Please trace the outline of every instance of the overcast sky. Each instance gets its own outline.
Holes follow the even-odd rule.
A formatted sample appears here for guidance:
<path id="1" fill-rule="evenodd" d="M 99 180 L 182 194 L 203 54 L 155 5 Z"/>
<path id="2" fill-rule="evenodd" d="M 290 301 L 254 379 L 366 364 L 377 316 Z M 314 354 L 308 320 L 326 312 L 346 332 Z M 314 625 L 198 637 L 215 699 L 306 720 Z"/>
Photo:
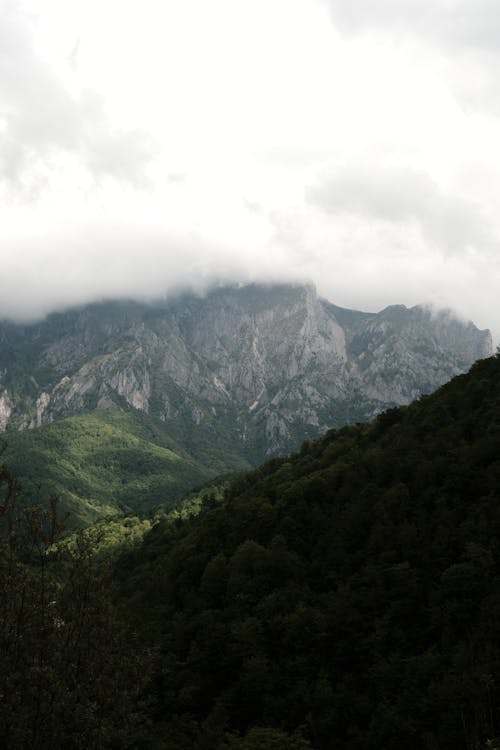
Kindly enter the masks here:
<path id="1" fill-rule="evenodd" d="M 201 291 L 213 282 L 265 280 L 312 280 L 322 295 L 340 305 L 374 311 L 393 303 L 448 305 L 500 338 L 500 7 L 499 0 L 140 0 L 0 0 L 0 314 L 26 319 L 60 307 L 110 296 L 156 296 L 189 286 Z"/>

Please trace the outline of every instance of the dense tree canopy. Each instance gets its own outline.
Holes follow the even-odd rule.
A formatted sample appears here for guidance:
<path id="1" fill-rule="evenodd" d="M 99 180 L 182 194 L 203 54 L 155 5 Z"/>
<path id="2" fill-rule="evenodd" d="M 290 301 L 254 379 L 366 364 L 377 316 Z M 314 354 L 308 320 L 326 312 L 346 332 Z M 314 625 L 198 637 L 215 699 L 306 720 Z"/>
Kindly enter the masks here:
<path id="1" fill-rule="evenodd" d="M 95 563 L 93 540 L 83 532 L 79 533 L 72 548 L 57 548 L 56 543 L 63 527 L 58 518 L 55 497 L 46 512 L 39 507 L 26 507 L 19 503 L 19 486 L 6 467 L 0 467 L 0 746 L 9 750 L 91 749 L 132 747 L 134 734 L 142 724 L 142 692 L 147 680 L 150 662 L 145 649 L 136 641 L 117 615 L 109 591 L 109 571 Z"/>
<path id="2" fill-rule="evenodd" d="M 484 748 L 500 731 L 500 358 L 477 363 L 469 375 L 459 377 L 436 393 L 405 408 L 385 412 L 374 423 L 335 430 L 316 443 L 308 443 L 292 458 L 275 460 L 233 482 L 223 504 L 207 506 L 197 518 L 159 524 L 147 535 L 144 546 L 122 563 L 124 601 L 144 639 L 159 645 L 153 694 L 158 748 L 281 748 L 312 747 L 318 750 L 399 750 L 403 747 L 449 750 Z"/>
<path id="3" fill-rule="evenodd" d="M 18 486 L 6 468 L 0 473 L 0 744 L 8 748 L 134 748 L 146 750 L 495 750 L 500 742 L 500 357 L 478 362 L 469 375 L 458 377 L 438 392 L 407 407 L 386 412 L 372 423 L 333 430 L 320 441 L 305 443 L 298 455 L 273 461 L 232 481 L 222 497 L 208 491 L 199 514 L 179 513 L 153 524 L 141 544 L 142 524 L 133 523 L 134 548 L 106 566 L 103 550 L 122 531 L 114 524 L 95 558 L 95 536 L 82 532 L 65 544 L 53 546 L 59 529 L 55 510 L 17 509 Z"/>

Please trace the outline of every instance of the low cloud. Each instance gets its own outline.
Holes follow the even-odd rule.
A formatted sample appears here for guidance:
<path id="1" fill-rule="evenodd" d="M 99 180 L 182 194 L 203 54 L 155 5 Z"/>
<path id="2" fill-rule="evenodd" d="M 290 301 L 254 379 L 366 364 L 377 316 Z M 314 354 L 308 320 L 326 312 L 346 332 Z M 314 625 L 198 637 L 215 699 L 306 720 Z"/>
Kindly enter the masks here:
<path id="1" fill-rule="evenodd" d="M 209 238 L 198 231 L 180 232 L 157 225 L 149 227 L 123 215 L 116 224 L 111 215 L 89 223 L 85 220 L 51 230 L 42 236 L 38 231 L 33 238 L 27 235 L 2 244 L 0 251 L 2 258 L 2 294 L 0 298 L 0 319 L 7 318 L 17 321 L 34 321 L 51 312 L 104 299 L 118 299 L 155 300 L 186 290 L 202 293 L 209 288 L 226 283 L 249 283 L 255 281 L 288 281 L 298 277 L 290 254 L 270 253 L 266 246 L 252 247 L 240 240 L 237 251 L 231 242 Z M 286 271 L 286 259 L 291 267 Z"/>
<path id="2" fill-rule="evenodd" d="M 37 4 L 36 0 L 0 0 L 0 206 L 2 210 L 0 316 L 31 320 L 54 310 L 105 298 L 129 297 L 147 300 L 189 288 L 199 292 L 216 283 L 313 280 L 321 294 L 340 305 L 375 310 L 392 303 L 451 305 L 480 325 L 500 332 L 497 196 L 500 184 L 500 162 L 497 158 L 497 120 L 487 93 L 498 87 L 498 52 L 493 40 L 500 10 L 492 3 L 451 0 L 330 0 L 331 25 L 323 8 L 309 1 L 250 4 L 244 18 L 226 1 L 204 11 L 204 25 L 191 11 L 199 2 L 153 4 L 146 15 L 132 4 L 81 2 Z M 471 115 L 457 104 L 456 91 L 468 87 L 489 116 Z M 21 8 L 31 8 L 39 14 L 39 26 Z M 254 41 L 259 40 L 259 61 L 255 66 Z M 63 24 L 55 7 L 67 11 Z M 170 44 L 164 43 L 167 18 Z"/>

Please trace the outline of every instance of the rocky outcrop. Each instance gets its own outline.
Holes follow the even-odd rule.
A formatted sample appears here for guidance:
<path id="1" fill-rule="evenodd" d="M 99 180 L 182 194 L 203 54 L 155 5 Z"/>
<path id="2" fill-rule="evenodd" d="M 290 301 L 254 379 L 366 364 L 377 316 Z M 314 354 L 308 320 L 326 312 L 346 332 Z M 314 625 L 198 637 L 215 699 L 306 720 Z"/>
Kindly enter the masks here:
<path id="1" fill-rule="evenodd" d="M 375 315 L 346 310 L 319 299 L 313 286 L 254 286 L 214 290 L 204 298 L 185 296 L 167 304 L 152 306 L 129 303 L 106 303 L 51 316 L 37 326 L 4 326 L 1 332 L 0 363 L 4 387 L 0 392 L 0 427 L 37 427 L 67 414 L 95 409 L 135 409 L 169 424 L 186 443 L 202 434 L 208 442 L 223 432 L 233 449 L 256 461 L 267 455 L 296 448 L 304 438 L 317 436 L 331 426 L 368 419 L 387 407 L 403 404 L 440 386 L 454 375 L 466 371 L 476 359 L 491 355 L 491 335 L 445 311 L 436 313 L 422 307 L 392 306 Z M 16 379 L 16 398 L 9 394 L 9 380 Z"/>
<path id="2" fill-rule="evenodd" d="M 0 392 L 0 432 L 5 430 L 9 422 L 10 417 L 12 413 L 13 405 L 8 393 L 5 389 L 3 392 Z"/>

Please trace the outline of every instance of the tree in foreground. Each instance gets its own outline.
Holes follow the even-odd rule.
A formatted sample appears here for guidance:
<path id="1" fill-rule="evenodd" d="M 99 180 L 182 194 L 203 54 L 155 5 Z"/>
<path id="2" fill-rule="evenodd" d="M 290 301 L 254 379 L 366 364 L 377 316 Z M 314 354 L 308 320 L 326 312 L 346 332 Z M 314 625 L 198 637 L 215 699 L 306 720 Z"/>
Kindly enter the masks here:
<path id="1" fill-rule="evenodd" d="M 56 545 L 64 526 L 57 517 L 56 499 L 51 497 L 48 510 L 23 506 L 20 500 L 20 488 L 8 469 L 2 466 L 0 470 L 0 746 L 11 749 L 78 748 L 125 748 L 134 745 L 134 734 L 141 723 L 140 707 L 141 693 L 147 678 L 147 660 L 121 622 L 111 600 L 108 572 L 103 564 L 96 565 L 93 555 L 93 543 L 82 531 L 72 549 Z"/>

